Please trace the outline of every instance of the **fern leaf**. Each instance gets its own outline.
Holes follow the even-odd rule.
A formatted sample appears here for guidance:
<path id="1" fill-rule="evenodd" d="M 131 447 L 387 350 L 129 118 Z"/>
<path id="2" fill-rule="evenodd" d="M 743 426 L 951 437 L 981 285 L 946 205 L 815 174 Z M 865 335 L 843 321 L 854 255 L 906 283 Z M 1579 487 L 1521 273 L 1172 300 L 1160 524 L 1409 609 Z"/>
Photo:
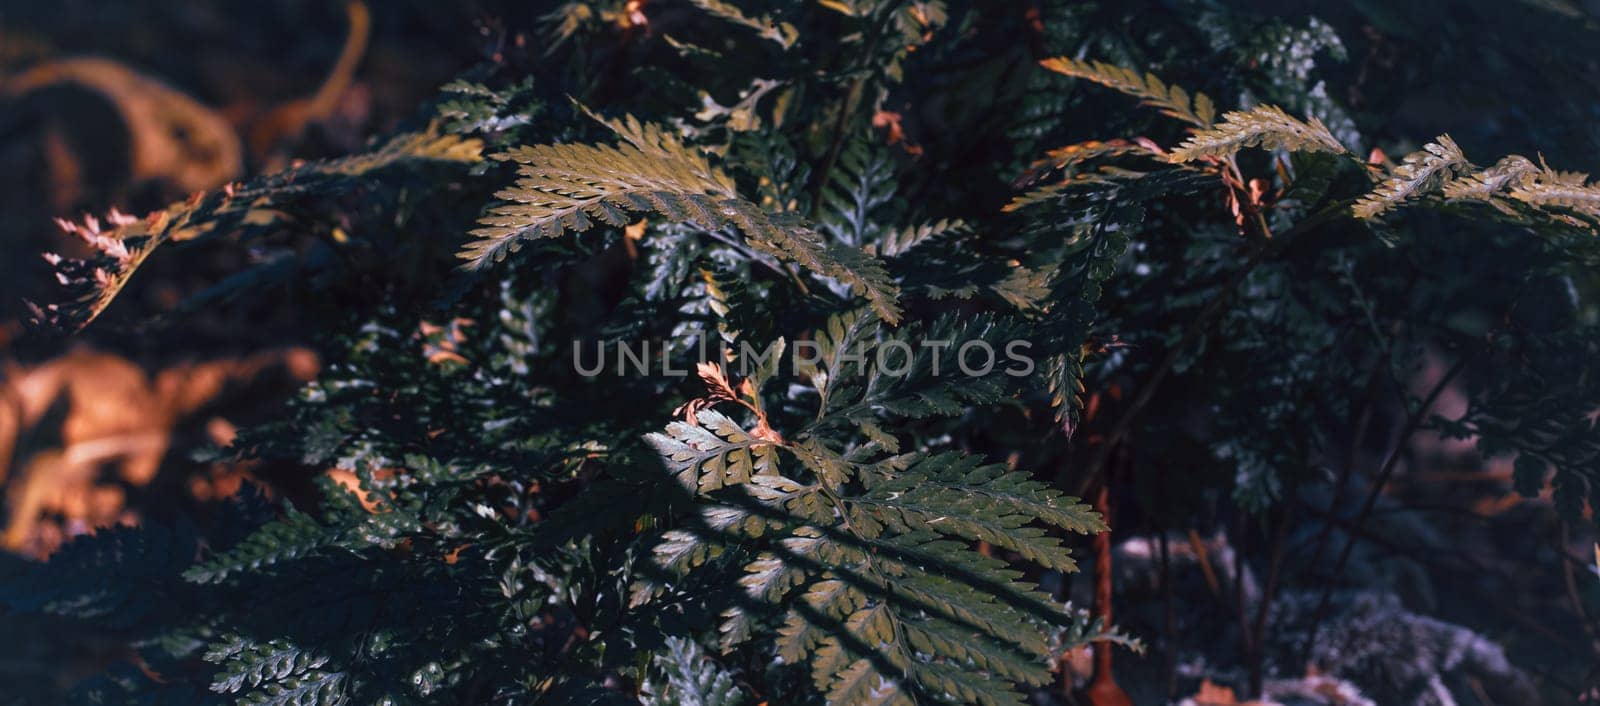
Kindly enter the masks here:
<path id="1" fill-rule="evenodd" d="M 897 180 L 893 164 L 884 149 L 875 149 L 865 140 L 857 139 L 850 142 L 842 152 L 836 166 L 829 175 L 828 182 L 821 196 L 823 208 L 819 227 L 843 243 L 865 246 L 876 239 L 881 228 L 874 216 L 894 199 Z"/>
<path id="2" fill-rule="evenodd" d="M 421 161 L 467 163 L 479 161 L 483 142 L 431 130 L 397 136 L 370 152 L 305 165 L 193 197 L 139 219 L 112 211 L 104 223 L 90 216 L 81 223 L 58 221 L 63 230 L 85 242 L 99 254 L 90 260 L 71 260 L 48 256 L 67 292 L 67 300 L 40 308 L 36 313 L 55 327 L 79 330 L 102 314 L 153 252 L 164 243 L 191 241 L 243 231 L 269 230 L 283 225 L 298 200 L 309 195 L 333 193 L 351 187 L 364 177 L 404 163 Z"/>
<path id="3" fill-rule="evenodd" d="M 964 222 L 957 220 L 942 219 L 936 222 L 887 231 L 881 237 L 879 243 L 868 244 L 865 248 L 867 253 L 891 258 L 904 254 L 929 241 L 947 234 L 964 232 L 968 229 Z"/>
<path id="4" fill-rule="evenodd" d="M 526 239 L 555 237 L 588 230 L 597 220 L 618 227 L 627 223 L 631 212 L 658 213 L 670 222 L 689 222 L 703 229 L 738 228 L 755 250 L 841 281 L 869 302 L 889 322 L 899 321 L 898 289 L 879 260 L 853 247 L 830 248 L 817 233 L 791 214 L 770 214 L 737 195 L 731 177 L 709 163 L 707 157 L 658 126 L 643 124 L 630 117 L 606 122 L 626 143 L 621 145 L 547 145 L 518 147 L 492 157 L 517 163 L 519 177 L 512 187 L 495 194 L 506 203 L 489 208 L 472 234 L 475 238 L 459 254 L 469 268 L 481 268 L 502 260 Z"/>
<path id="5" fill-rule="evenodd" d="M 889 704 L 913 704 L 901 691 L 898 684 L 886 678 L 876 670 L 868 659 L 862 658 L 857 660 L 837 675 L 827 693 L 828 704 L 858 704 L 879 706 Z"/>
<path id="6" fill-rule="evenodd" d="M 786 618 L 769 637 L 785 663 L 809 662 L 814 681 L 830 704 L 905 703 L 911 693 L 932 694 L 938 701 L 987 704 L 1021 703 L 1021 695 L 996 683 L 1048 683 L 1046 625 L 1061 623 L 1074 633 L 1090 632 L 1083 616 L 1061 611 L 1004 562 L 973 551 L 972 540 L 982 540 L 1050 568 L 1073 572 L 1076 563 L 1046 527 L 1082 532 L 1103 531 L 1104 525 L 1087 507 L 1020 473 L 954 453 L 867 461 L 859 451 L 844 456 L 815 437 L 780 444 L 816 482 L 776 475 L 757 477 L 735 489 L 788 520 L 749 525 L 743 505 L 721 505 L 729 490 L 691 485 L 708 508 L 704 530 L 669 530 L 654 549 L 657 563 L 679 577 L 700 570 L 728 544 L 758 551 L 737 584 L 751 601 L 781 609 Z M 673 444 L 659 444 L 668 470 L 677 475 L 701 457 L 741 437 L 724 418 L 701 415 L 698 432 L 683 428 L 668 432 Z M 721 629 L 725 648 L 749 639 L 763 630 L 744 606 L 724 611 Z M 863 342 L 859 317 L 836 319 L 822 337 L 839 356 Z M 834 385 L 854 386 L 859 369 L 844 365 L 828 371 Z"/>
<path id="7" fill-rule="evenodd" d="M 207 653 L 207 660 L 215 662 L 226 660 L 221 671 L 210 685 L 211 690 L 220 693 L 236 693 L 248 687 L 252 688 L 309 672 L 327 664 L 328 658 L 302 649 L 284 640 L 275 639 L 265 643 L 251 644 L 241 649 L 232 644 L 226 644 Z"/>
<path id="8" fill-rule="evenodd" d="M 799 32 L 794 26 L 787 22 L 778 22 L 766 15 L 753 18 L 746 15 L 738 8 L 721 0 L 690 0 L 693 5 L 709 14 L 728 22 L 746 27 L 756 32 L 761 38 L 772 42 L 785 50 L 791 47 L 798 38 Z"/>
<path id="9" fill-rule="evenodd" d="M 1026 524 L 1036 520 L 1079 533 L 1092 534 L 1107 529 L 1097 515 L 1073 499 L 1063 499 L 1058 492 L 1017 473 L 1005 473 L 1001 467 L 979 465 L 976 459 L 949 453 L 924 458 L 902 471 L 898 478 L 875 485 L 872 490 L 851 502 L 896 511 L 895 519 L 913 530 L 929 530 L 955 537 L 984 541 L 1015 552 L 1046 567 L 1070 572 L 1076 570 L 1075 562 L 1057 540 Z"/>
<path id="10" fill-rule="evenodd" d="M 681 484 L 694 492 L 706 492 L 731 485 L 747 483 L 757 474 L 775 474 L 775 445 L 771 440 L 758 438 L 746 432 L 734 421 L 713 410 L 700 410 L 696 418 L 697 424 L 675 423 L 668 426 L 665 434 L 651 433 L 646 439 L 667 461 Z"/>
<path id="11" fill-rule="evenodd" d="M 1491 167 L 1447 181 L 1440 190 L 1447 199 L 1492 201 L 1495 197 L 1513 187 L 1526 183 L 1541 172 L 1539 167 L 1522 155 L 1507 155 Z"/>
<path id="12" fill-rule="evenodd" d="M 266 525 L 236 546 L 194 566 L 184 572 L 184 578 L 192 583 L 207 584 L 219 583 L 236 574 L 259 569 L 304 557 L 336 543 L 341 535 L 338 531 L 322 525 L 309 515 L 290 509 L 282 518 Z"/>
<path id="13" fill-rule="evenodd" d="M 1355 203 L 1352 209 L 1356 217 L 1370 220 L 1421 194 L 1426 190 L 1472 167 L 1457 144 L 1447 135 L 1441 135 L 1418 152 L 1407 155 L 1389 177 L 1380 182 L 1374 189 Z"/>
<path id="14" fill-rule="evenodd" d="M 0 606 L 17 613 L 43 613 L 92 620 L 105 627 L 126 628 L 160 616 L 184 598 L 179 574 L 197 550 L 198 541 L 192 532 L 171 530 L 153 522 L 142 526 L 104 528 L 66 544 L 47 564 L 33 564 L 26 570 L 0 576 Z"/>
<path id="15" fill-rule="evenodd" d="M 345 690 L 347 679 L 343 673 L 314 670 L 267 684 L 259 690 L 244 694 L 235 702 L 240 706 L 341 706 L 347 702 Z"/>
<path id="16" fill-rule="evenodd" d="M 1172 151 L 1170 158 L 1174 163 L 1183 163 L 1208 158 L 1226 158 L 1247 147 L 1259 147 L 1270 150 L 1281 149 L 1296 152 L 1325 152 L 1339 154 L 1348 151 L 1315 116 L 1304 122 L 1287 115 L 1281 108 L 1270 105 L 1259 105 L 1247 110 L 1226 112 L 1221 122 L 1208 128 L 1198 131 Z"/>
<path id="17" fill-rule="evenodd" d="M 738 706 L 749 702 L 748 695 L 736 684 L 731 673 L 711 660 L 695 642 L 681 637 L 668 637 L 665 642 L 665 648 L 655 654 L 651 661 L 652 678 L 645 681 L 641 688 L 640 703 L 646 706 Z"/>
<path id="18" fill-rule="evenodd" d="M 1038 518 L 1050 524 L 1081 534 L 1096 534 L 1109 529 L 1091 507 L 1072 498 L 1064 498 L 1060 491 L 1046 484 L 1033 480 L 1028 474 L 1007 471 L 1003 465 L 981 465 L 978 457 L 947 453 L 929 458 L 908 470 L 908 474 L 925 468 L 934 470 L 927 479 L 946 488 L 983 497 L 983 502 L 993 508 L 1001 508 L 1024 515 Z"/>
<path id="19" fill-rule="evenodd" d="M 1156 108 L 1163 114 L 1202 128 L 1211 125 L 1215 116 L 1214 106 L 1210 98 L 1200 92 L 1191 96 L 1181 87 L 1168 85 L 1151 73 L 1140 75 L 1137 71 L 1098 61 L 1085 61 L 1063 56 L 1041 60 L 1040 65 L 1049 70 L 1069 76 L 1091 81 L 1139 98 L 1145 104 Z"/>
<path id="20" fill-rule="evenodd" d="M 1594 218 L 1600 218 L 1600 184 L 1589 183 L 1587 174 L 1575 172 L 1563 172 L 1550 169 L 1546 165 L 1530 177 L 1510 182 L 1509 196 L 1516 200 L 1539 208 L 1556 207 L 1570 209 Z"/>
<path id="21" fill-rule="evenodd" d="M 1103 141 L 1090 140 L 1053 149 L 1048 151 L 1046 163 L 1054 169 L 1062 169 L 1087 161 L 1105 158 L 1138 155 L 1148 156 L 1159 154 L 1146 142 L 1117 139 Z"/>

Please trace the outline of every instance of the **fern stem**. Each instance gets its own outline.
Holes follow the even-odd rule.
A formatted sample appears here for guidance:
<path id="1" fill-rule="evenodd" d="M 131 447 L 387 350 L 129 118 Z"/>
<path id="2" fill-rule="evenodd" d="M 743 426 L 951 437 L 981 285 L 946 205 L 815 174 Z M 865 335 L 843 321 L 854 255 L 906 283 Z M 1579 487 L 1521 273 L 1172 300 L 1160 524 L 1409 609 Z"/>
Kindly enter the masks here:
<path id="1" fill-rule="evenodd" d="M 823 195 L 828 179 L 842 153 L 843 144 L 850 117 L 858 101 L 865 84 L 865 76 L 860 76 L 852 81 L 832 128 L 832 138 L 821 169 L 818 173 L 812 189 L 812 197 L 808 217 L 814 219 L 817 215 L 823 201 Z"/>
<path id="2" fill-rule="evenodd" d="M 737 240 L 727 237 L 717 229 L 709 229 L 704 232 L 714 239 L 733 248 L 753 261 L 758 262 L 777 273 L 786 277 L 793 282 L 802 294 L 809 297 L 811 293 L 810 289 L 803 279 L 797 267 L 791 263 L 780 263 L 773 258 L 757 252 Z"/>
<path id="3" fill-rule="evenodd" d="M 814 219 L 822 202 L 822 196 L 830 175 L 841 155 L 849 120 L 858 104 L 869 74 L 864 72 L 853 79 L 833 125 L 831 142 L 821 169 L 816 173 L 809 216 Z M 886 25 L 891 21 L 901 2 L 897 0 L 880 7 L 883 11 L 883 18 L 864 47 L 862 55 L 870 60 L 874 55 L 881 40 L 890 30 Z"/>

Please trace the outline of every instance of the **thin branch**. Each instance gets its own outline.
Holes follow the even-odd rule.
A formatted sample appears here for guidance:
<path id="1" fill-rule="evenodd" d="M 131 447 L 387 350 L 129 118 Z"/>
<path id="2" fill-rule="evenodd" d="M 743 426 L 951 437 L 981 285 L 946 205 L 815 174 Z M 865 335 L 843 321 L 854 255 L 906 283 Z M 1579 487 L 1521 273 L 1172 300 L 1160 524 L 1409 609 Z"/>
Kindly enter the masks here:
<path id="1" fill-rule="evenodd" d="M 1409 415 L 1397 441 L 1380 471 L 1374 479 L 1362 506 L 1350 523 L 1354 527 L 1359 527 L 1371 512 L 1397 466 L 1399 458 L 1408 447 L 1411 436 L 1420 428 L 1430 409 L 1444 390 L 1464 368 L 1468 357 L 1464 356 L 1456 361 L 1432 389 L 1417 409 Z M 1358 538 L 1352 533 L 1332 568 L 1331 579 L 1325 583 L 1301 652 L 1302 655 L 1308 655 L 1315 640 L 1321 624 L 1330 605 L 1335 581 L 1341 575 L 1352 554 Z"/>
<path id="2" fill-rule="evenodd" d="M 1288 530 L 1297 505 L 1298 487 L 1288 493 L 1280 510 L 1280 515 L 1271 542 L 1268 574 L 1258 603 L 1256 615 L 1251 630 L 1252 636 L 1250 643 L 1254 648 L 1249 655 L 1250 665 L 1250 695 L 1260 698 L 1263 686 L 1263 669 L 1264 651 L 1262 646 L 1265 640 L 1266 624 L 1278 587 L 1287 543 Z"/>

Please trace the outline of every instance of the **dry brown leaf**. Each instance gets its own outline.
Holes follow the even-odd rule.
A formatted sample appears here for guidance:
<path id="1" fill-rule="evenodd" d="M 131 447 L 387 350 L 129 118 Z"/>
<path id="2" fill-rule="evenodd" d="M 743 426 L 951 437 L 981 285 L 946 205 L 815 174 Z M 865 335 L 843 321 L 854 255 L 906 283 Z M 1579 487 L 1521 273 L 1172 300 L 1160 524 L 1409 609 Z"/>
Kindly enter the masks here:
<path id="1" fill-rule="evenodd" d="M 221 115 L 174 87 L 107 58 L 74 58 L 40 64 L 0 84 L 0 94 L 19 96 L 59 84 L 77 84 L 102 95 L 114 105 L 128 130 L 130 145 L 130 171 L 135 180 L 166 180 L 185 192 L 202 191 L 219 186 L 242 173 L 243 150 L 234 129 Z"/>
<path id="2" fill-rule="evenodd" d="M 308 381 L 319 366 L 315 354 L 303 349 L 288 349 L 249 356 L 174 365 L 152 375 L 123 357 L 81 348 L 34 367 L 10 366 L 5 372 L 0 405 L 0 488 L 4 491 L 5 521 L 0 547 L 43 556 L 70 535 L 86 532 L 94 527 L 138 520 L 124 506 L 123 486 L 142 487 L 154 480 L 177 424 L 205 408 L 226 391 L 257 380 L 270 369 L 281 369 L 290 380 Z M 209 498 L 236 491 L 242 479 L 224 472 L 189 483 L 190 488 Z M 226 435 L 227 422 L 211 418 L 201 426 L 212 435 Z M 40 522 L 48 516 L 60 516 L 62 525 Z"/>

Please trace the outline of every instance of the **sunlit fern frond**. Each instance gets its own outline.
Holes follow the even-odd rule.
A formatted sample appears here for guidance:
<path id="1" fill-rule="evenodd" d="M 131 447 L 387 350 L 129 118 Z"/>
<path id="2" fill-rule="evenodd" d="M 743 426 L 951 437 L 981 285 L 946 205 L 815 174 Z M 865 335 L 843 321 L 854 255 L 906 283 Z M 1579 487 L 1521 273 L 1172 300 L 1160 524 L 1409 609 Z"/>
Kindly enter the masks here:
<path id="1" fill-rule="evenodd" d="M 1424 195 L 1432 188 L 1447 201 L 1487 203 L 1508 217 L 1523 218 L 1537 214 L 1565 224 L 1595 230 L 1595 219 L 1600 219 L 1600 184 L 1591 183 L 1586 173 L 1556 170 L 1543 163 L 1537 164 L 1522 155 L 1507 155 L 1488 168 L 1476 169 L 1448 136 L 1441 136 L 1437 141 L 1406 157 L 1392 175 L 1356 204 L 1354 213 L 1361 218 L 1374 218 L 1408 201 Z"/>
<path id="2" fill-rule="evenodd" d="M 1358 218 L 1372 219 L 1419 195 L 1428 189 L 1472 168 L 1459 146 L 1447 135 L 1441 135 L 1422 149 L 1406 156 L 1390 175 L 1354 204 L 1353 211 Z"/>
<path id="3" fill-rule="evenodd" d="M 1056 169 L 1062 169 L 1087 161 L 1103 158 L 1110 158 L 1133 155 L 1149 156 L 1158 154 L 1148 142 L 1144 142 L 1119 139 L 1105 140 L 1090 140 L 1053 149 L 1048 151 L 1045 163 Z"/>
<path id="4" fill-rule="evenodd" d="M 1133 70 L 1099 61 L 1085 61 L 1063 56 L 1041 60 L 1040 65 L 1049 70 L 1066 75 L 1091 81 L 1142 99 L 1144 104 L 1157 109 L 1163 114 L 1202 128 L 1211 125 L 1215 117 L 1215 108 L 1210 98 L 1202 93 L 1190 94 L 1179 86 L 1170 86 L 1151 73 L 1141 74 Z"/>
<path id="5" fill-rule="evenodd" d="M 721 0 L 689 0 L 694 6 L 725 21 L 743 26 L 752 30 L 761 38 L 772 42 L 784 49 L 791 47 L 798 38 L 798 30 L 789 22 L 780 22 L 767 15 L 752 17 L 745 14 L 737 7 Z"/>
<path id="6" fill-rule="evenodd" d="M 1510 183 L 1509 196 L 1518 201 L 1541 208 L 1555 207 L 1569 209 L 1593 218 L 1600 218 L 1600 184 L 1591 183 L 1587 173 L 1557 171 L 1544 166 L 1532 175 Z"/>
<path id="7" fill-rule="evenodd" d="M 710 163 L 706 154 L 687 145 L 660 126 L 644 124 L 630 117 L 603 121 L 625 140 L 621 145 L 544 145 L 516 147 L 493 158 L 518 164 L 518 180 L 495 195 L 507 203 L 490 207 L 472 234 L 475 238 L 459 254 L 469 268 L 484 268 L 517 250 L 524 240 L 557 237 L 590 229 L 597 220 L 618 228 L 628 223 L 630 213 L 655 213 L 669 222 L 687 222 L 708 230 L 733 227 L 744 234 L 750 248 L 846 283 L 856 295 L 865 297 L 886 321 L 899 321 L 898 288 L 878 259 L 854 247 L 832 246 L 793 213 L 769 213 L 737 195 L 732 178 Z"/>
<path id="8" fill-rule="evenodd" d="M 1258 147 L 1269 150 L 1281 149 L 1297 152 L 1314 152 L 1343 153 L 1348 151 L 1315 116 L 1303 122 L 1286 114 L 1282 109 L 1271 105 L 1258 105 L 1247 110 L 1227 112 L 1220 123 L 1197 132 L 1172 151 L 1171 160 L 1180 163 L 1193 161 L 1209 157 L 1227 158 L 1248 147 Z"/>
<path id="9" fill-rule="evenodd" d="M 1495 196 L 1503 194 L 1510 187 L 1520 184 L 1538 174 L 1542 170 L 1530 160 L 1520 155 L 1509 155 L 1498 161 L 1495 165 L 1449 181 L 1443 185 L 1441 192 L 1447 199 L 1488 200 Z"/>
<path id="10" fill-rule="evenodd" d="M 1064 610 L 1004 562 L 976 551 L 971 543 L 981 541 L 1044 567 L 1071 572 L 1077 565 L 1050 528 L 1078 533 L 1104 532 L 1105 524 L 1085 505 L 1030 476 L 959 453 L 895 456 L 869 462 L 858 453 L 842 454 L 820 438 L 772 445 L 795 459 L 786 469 L 738 475 L 743 482 L 703 485 L 706 475 L 728 480 L 720 461 L 691 472 L 687 484 L 701 505 L 701 522 L 662 533 L 652 552 L 654 564 L 669 575 L 731 582 L 739 595 L 723 613 L 719 631 L 724 651 L 751 640 L 768 639 L 784 664 L 808 664 L 815 688 L 830 705 L 935 703 L 1000 706 L 1026 703 L 1010 683 L 1038 687 L 1051 679 L 1048 662 L 1055 650 L 1105 638 L 1140 648 L 1079 611 Z M 660 446 L 669 469 L 682 480 L 685 455 L 674 452 L 680 442 L 699 437 L 693 456 L 715 459 L 722 450 L 738 454 L 741 439 L 753 438 L 720 415 L 703 413 L 700 420 L 721 430 L 677 423 L 666 434 L 676 442 Z M 636 605 L 674 591 L 677 578 L 633 593 Z M 731 565 L 722 558 L 745 557 Z"/>

